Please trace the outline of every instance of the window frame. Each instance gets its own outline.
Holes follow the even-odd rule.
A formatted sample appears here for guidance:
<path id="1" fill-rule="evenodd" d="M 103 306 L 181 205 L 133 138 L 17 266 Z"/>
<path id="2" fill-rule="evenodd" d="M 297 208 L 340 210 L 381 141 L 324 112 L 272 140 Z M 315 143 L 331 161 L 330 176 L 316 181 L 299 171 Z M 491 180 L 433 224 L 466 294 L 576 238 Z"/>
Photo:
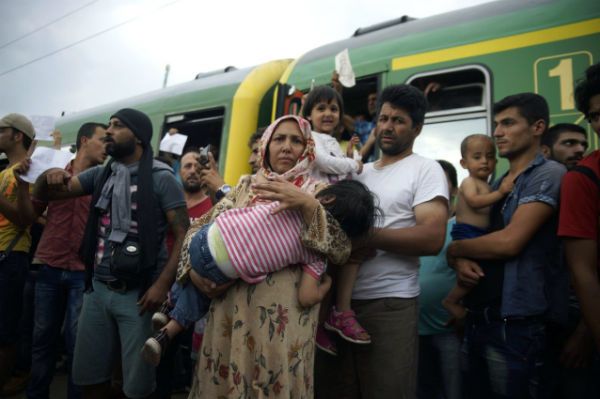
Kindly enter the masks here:
<path id="1" fill-rule="evenodd" d="M 425 116 L 424 124 L 430 124 L 486 117 L 486 134 L 491 136 L 492 130 L 492 75 L 490 70 L 485 66 L 481 64 L 467 64 L 459 66 L 421 72 L 412 75 L 406 80 L 406 84 L 411 85 L 416 79 L 469 70 L 476 70 L 482 73 L 484 77 L 483 90 L 483 106 L 476 106 L 446 110 L 428 112 Z M 455 87 L 466 86 L 462 84 Z"/>

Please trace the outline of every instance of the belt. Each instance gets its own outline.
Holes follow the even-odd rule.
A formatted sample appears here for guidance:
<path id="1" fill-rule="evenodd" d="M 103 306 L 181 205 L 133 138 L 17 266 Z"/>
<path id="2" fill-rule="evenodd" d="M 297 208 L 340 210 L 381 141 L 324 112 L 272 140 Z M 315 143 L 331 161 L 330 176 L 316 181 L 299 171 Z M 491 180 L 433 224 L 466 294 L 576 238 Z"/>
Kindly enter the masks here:
<path id="1" fill-rule="evenodd" d="M 129 282 L 122 280 L 116 280 L 106 281 L 97 279 L 96 281 L 101 283 L 105 285 L 109 290 L 121 293 L 124 293 L 139 286 L 139 284 L 134 282 Z"/>
<path id="2" fill-rule="evenodd" d="M 522 316 L 505 316 L 503 317 L 499 309 L 489 307 L 478 311 L 467 309 L 467 320 L 475 324 L 489 324 L 493 322 L 516 323 L 544 321 L 544 317 L 542 315 Z"/>

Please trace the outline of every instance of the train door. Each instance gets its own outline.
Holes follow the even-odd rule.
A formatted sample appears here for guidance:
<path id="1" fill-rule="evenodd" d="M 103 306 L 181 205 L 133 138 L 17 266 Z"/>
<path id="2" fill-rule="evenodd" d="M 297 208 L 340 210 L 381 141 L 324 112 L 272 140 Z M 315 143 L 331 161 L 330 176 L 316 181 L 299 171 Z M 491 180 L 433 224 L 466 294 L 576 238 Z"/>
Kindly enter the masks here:
<path id="1" fill-rule="evenodd" d="M 492 102 L 490 76 L 489 72 L 485 67 L 478 65 L 470 65 L 432 72 L 420 73 L 412 76 L 407 83 L 419 88 L 427 94 L 429 106 L 422 132 L 416 140 L 413 148 L 414 152 L 432 159 L 443 159 L 452 163 L 457 169 L 459 182 L 468 175 L 467 171 L 460 167 L 460 144 L 466 136 L 477 133 L 491 135 L 491 114 Z"/>

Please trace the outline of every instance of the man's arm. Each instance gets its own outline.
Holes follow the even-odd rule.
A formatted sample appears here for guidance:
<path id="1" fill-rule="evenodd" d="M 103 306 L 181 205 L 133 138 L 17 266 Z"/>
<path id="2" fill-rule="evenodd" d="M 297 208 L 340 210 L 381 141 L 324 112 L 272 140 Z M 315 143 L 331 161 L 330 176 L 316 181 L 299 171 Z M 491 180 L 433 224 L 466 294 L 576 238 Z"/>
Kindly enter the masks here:
<path id="1" fill-rule="evenodd" d="M 6 217 L 9 221 L 20 228 L 24 228 L 30 225 L 31 223 L 28 218 L 23 215 L 19 212 L 18 203 L 14 202 L 8 201 L 4 195 L 0 195 L 0 213 Z M 17 186 L 17 192 L 19 189 Z M 16 195 L 19 195 L 18 191 Z"/>
<path id="2" fill-rule="evenodd" d="M 555 211 L 554 207 L 542 202 L 532 202 L 518 206 L 518 207 L 508 225 L 503 229 L 477 238 L 454 241 L 449 245 L 447 252 L 449 258 L 453 258 L 460 257 L 478 259 L 504 259 L 516 256 L 521 252 L 534 235 L 552 215 Z"/>
<path id="3" fill-rule="evenodd" d="M 586 323 L 592 333 L 597 348 L 600 349 L 600 314 L 597 309 L 600 309 L 600 284 L 598 278 L 598 269 L 597 260 L 598 250 L 596 241 L 589 239 L 565 238 L 563 242 L 566 256 L 566 260 L 573 278 L 573 284 L 580 302 L 583 315 Z"/>
<path id="4" fill-rule="evenodd" d="M 37 218 L 43 214 L 45 207 L 34 203 L 31 199 L 30 192 L 30 187 L 29 183 L 23 181 L 19 181 L 17 189 L 17 200 L 16 205 L 21 218 L 25 221 L 28 225 L 34 222 Z"/>
<path id="5" fill-rule="evenodd" d="M 43 202 L 48 202 L 48 201 L 72 198 L 78 197 L 86 194 L 77 176 L 73 176 L 64 169 L 50 169 L 38 177 L 34 186 L 33 193 L 33 197 Z"/>
<path id="6" fill-rule="evenodd" d="M 434 255 L 438 253 L 442 248 L 445 240 L 448 215 L 448 211 L 447 200 L 442 197 L 437 197 L 432 200 L 425 202 L 414 207 L 414 210 L 416 222 L 415 226 L 403 228 L 382 228 L 376 229 L 372 235 L 364 241 L 363 245 L 403 255 L 419 256 Z"/>
<path id="7" fill-rule="evenodd" d="M 360 154 L 362 158 L 362 163 L 367 162 L 369 157 L 374 150 L 376 142 L 377 136 L 376 132 L 376 128 L 373 128 L 370 133 L 367 139 L 363 145 L 360 150 Z"/>
<path id="8" fill-rule="evenodd" d="M 166 211 L 166 216 L 169 227 L 173 233 L 174 240 L 172 249 L 165 266 L 158 278 L 154 283 L 146 292 L 138 303 L 140 306 L 140 315 L 147 311 L 152 311 L 158 308 L 166 298 L 167 293 L 174 282 L 181 250 L 186 233 L 189 226 L 189 217 L 186 207 L 179 207 Z"/>
<path id="9" fill-rule="evenodd" d="M 213 156 L 212 153 L 209 153 L 209 162 L 208 166 L 201 169 L 199 173 L 200 177 L 200 181 L 202 185 L 206 188 L 210 196 L 213 203 L 215 203 L 215 195 L 218 190 L 225 184 L 225 182 L 218 172 L 218 168 Z"/>

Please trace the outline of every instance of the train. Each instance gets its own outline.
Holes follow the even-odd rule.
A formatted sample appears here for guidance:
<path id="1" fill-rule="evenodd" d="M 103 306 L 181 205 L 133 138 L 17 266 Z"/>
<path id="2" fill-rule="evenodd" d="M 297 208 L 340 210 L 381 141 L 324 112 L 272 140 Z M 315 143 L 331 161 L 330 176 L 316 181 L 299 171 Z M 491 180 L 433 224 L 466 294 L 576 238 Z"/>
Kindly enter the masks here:
<path id="1" fill-rule="evenodd" d="M 552 124 L 566 122 L 580 124 L 588 130 L 590 149 L 598 149 L 598 138 L 590 129 L 582 114 L 576 110 L 573 95 L 574 85 L 588 67 L 600 58 L 600 3 L 586 0 L 501 0 L 420 19 L 405 16 L 371 26 L 357 29 L 351 37 L 316 48 L 295 59 L 276 60 L 245 69 L 226 68 L 220 71 L 198 75 L 194 80 L 62 117 L 56 123 L 66 143 L 74 142 L 78 127 L 86 121 L 107 122 L 110 115 L 122 107 L 136 108 L 148 113 L 154 125 L 153 147 L 157 149 L 160 141 L 169 128 L 174 127 L 188 136 L 187 145 L 200 146 L 211 144 L 218 149 L 219 168 L 228 184 L 235 184 L 239 176 L 249 172 L 247 140 L 252 133 L 283 114 L 297 112 L 300 99 L 313 85 L 330 84 L 336 54 L 347 48 L 356 78 L 356 85 L 343 91 L 346 114 L 352 115 L 367 114 L 366 96 L 393 84 L 406 83 L 423 89 L 433 82 L 441 88 L 431 98 L 423 130 L 415 142 L 414 151 L 426 157 L 449 160 L 459 168 L 460 143 L 465 136 L 474 133 L 491 134 L 493 130 L 492 107 L 495 102 L 508 95 L 520 92 L 534 92 L 544 96 L 549 104 Z M 501 159 L 496 170 L 506 170 L 507 162 Z"/>

